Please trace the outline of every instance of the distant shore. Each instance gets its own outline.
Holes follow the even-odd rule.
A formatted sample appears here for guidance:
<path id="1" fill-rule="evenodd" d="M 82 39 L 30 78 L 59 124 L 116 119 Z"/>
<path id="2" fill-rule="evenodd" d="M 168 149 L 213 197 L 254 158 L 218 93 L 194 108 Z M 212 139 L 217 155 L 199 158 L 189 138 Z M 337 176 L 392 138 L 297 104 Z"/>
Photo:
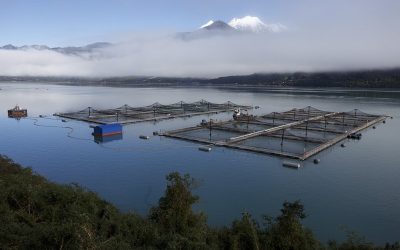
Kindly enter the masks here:
<path id="1" fill-rule="evenodd" d="M 388 69 L 386 70 L 352 71 L 348 72 L 330 72 L 308 73 L 301 72 L 293 73 L 254 74 L 250 75 L 234 76 L 229 76 L 209 79 L 205 78 L 175 77 L 149 77 L 139 76 L 98 78 L 94 77 L 90 78 L 80 77 L 48 77 L 18 76 L 0 76 L 0 82 L 45 83 L 80 86 L 95 86 L 118 87 L 178 87 L 213 88 L 236 89 L 247 89 L 251 88 L 255 89 L 268 88 L 274 89 L 319 88 L 335 88 L 358 89 L 400 89 L 400 69 Z"/>

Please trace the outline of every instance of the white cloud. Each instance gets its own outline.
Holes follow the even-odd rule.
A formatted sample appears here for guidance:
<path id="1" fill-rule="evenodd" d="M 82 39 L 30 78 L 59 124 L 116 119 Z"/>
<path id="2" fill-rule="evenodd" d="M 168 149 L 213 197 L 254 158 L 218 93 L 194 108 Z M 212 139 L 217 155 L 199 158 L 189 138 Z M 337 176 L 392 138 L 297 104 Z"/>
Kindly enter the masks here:
<path id="1" fill-rule="evenodd" d="M 262 21 L 257 17 L 251 16 L 246 16 L 242 18 L 233 18 L 228 24 L 236 29 L 245 31 L 258 32 L 270 31 L 271 32 L 280 32 L 287 29 L 288 28 L 284 25 L 279 23 L 273 23 L 267 24 Z"/>
<path id="2" fill-rule="evenodd" d="M 40 50 L 30 49 L 28 50 L 0 50 L 0 75 L 6 75 L 17 76 L 21 75 L 42 76 L 50 75 L 48 76 L 75 75 L 89 75 L 87 71 L 87 67 L 90 62 L 89 60 L 79 57 L 72 56 L 68 56 L 55 52 L 47 50 Z"/>
<path id="3" fill-rule="evenodd" d="M 392 8 L 385 8 L 378 4 L 376 8 L 368 8 L 369 12 L 358 12 L 357 18 L 353 17 L 354 12 L 349 7 L 345 9 L 329 7 L 329 14 L 322 15 L 320 11 L 308 12 L 307 18 L 312 21 L 301 23 L 289 23 L 290 29 L 279 33 L 271 32 L 254 34 L 246 33 L 238 35 L 214 36 L 207 38 L 187 40 L 178 39 L 172 34 L 149 33 L 143 34 L 131 34 L 120 40 L 124 41 L 111 47 L 97 50 L 94 54 L 85 54 L 79 57 L 43 50 L 9 51 L 0 49 L 0 75 L 63 76 L 79 76 L 98 77 L 144 75 L 151 76 L 176 76 L 213 77 L 229 75 L 251 74 L 257 72 L 320 71 L 400 67 L 400 35 L 397 31 L 400 17 Z M 283 25 L 277 24 L 267 24 L 272 31 L 282 31 Z M 340 18 L 330 12 L 341 14 Z M 331 15 L 329 19 L 322 18 Z"/>

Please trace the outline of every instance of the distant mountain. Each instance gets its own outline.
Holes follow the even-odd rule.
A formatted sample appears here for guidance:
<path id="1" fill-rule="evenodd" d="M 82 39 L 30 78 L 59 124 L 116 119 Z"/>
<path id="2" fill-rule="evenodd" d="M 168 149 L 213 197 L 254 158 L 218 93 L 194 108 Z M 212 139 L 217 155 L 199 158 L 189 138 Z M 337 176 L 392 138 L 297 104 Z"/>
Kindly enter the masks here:
<path id="1" fill-rule="evenodd" d="M 206 23 L 195 30 L 187 32 L 182 32 L 175 34 L 175 38 L 187 40 L 201 39 L 218 36 L 232 36 L 247 33 L 277 32 L 283 31 L 287 28 L 279 23 L 265 24 L 260 18 L 251 16 L 246 16 L 242 18 L 233 18 L 229 23 L 219 20 L 215 21 L 211 20 Z M 98 42 L 82 46 L 55 47 L 51 47 L 44 45 L 33 45 L 15 46 L 10 44 L 0 47 L 0 50 L 18 50 L 25 51 L 32 50 L 47 51 L 52 51 L 68 55 L 83 56 L 93 56 L 92 53 L 105 48 L 112 46 L 113 44 L 106 42 Z"/>
<path id="2" fill-rule="evenodd" d="M 229 23 L 219 20 L 215 21 L 211 20 L 206 23 L 202 25 L 196 30 L 189 32 L 178 33 L 176 37 L 186 40 L 190 40 L 202 38 L 207 38 L 217 36 L 235 35 L 239 35 L 245 33 L 265 33 L 270 32 L 274 33 L 284 31 L 287 27 L 279 23 L 265 24 L 267 23 L 262 22 L 260 18 L 251 16 L 246 16 L 242 18 L 233 18 Z"/>
<path id="3" fill-rule="evenodd" d="M 209 22 L 204 25 L 203 24 L 200 28 L 205 30 L 212 31 L 232 31 L 236 29 L 234 28 L 228 24 L 222 21 L 218 20 L 219 21 L 214 21 L 210 20 Z"/>
<path id="4" fill-rule="evenodd" d="M 210 20 L 205 24 L 201 26 L 196 30 L 189 32 L 182 32 L 177 34 L 176 37 L 185 40 L 191 40 L 208 38 L 217 36 L 221 36 L 234 35 L 238 33 L 237 30 L 226 23 L 222 21 L 218 20 L 216 21 Z"/>
<path id="5" fill-rule="evenodd" d="M 93 43 L 85 46 L 79 47 L 61 47 L 51 48 L 51 50 L 66 54 L 75 54 L 77 55 L 83 53 L 90 53 L 96 50 L 106 48 L 111 46 L 112 45 L 111 43 L 103 42 L 96 42 L 98 43 Z"/>
<path id="6" fill-rule="evenodd" d="M 0 47 L 0 49 L 9 50 L 14 50 L 18 48 L 19 47 L 17 47 L 13 45 L 9 44 L 7 45 L 6 45 L 2 47 Z"/>
<path id="7" fill-rule="evenodd" d="M 56 52 L 69 55 L 80 55 L 84 53 L 91 53 L 99 49 L 101 49 L 112 46 L 112 44 L 111 43 L 103 42 L 96 42 L 98 43 L 94 43 L 79 47 L 80 46 L 72 47 L 54 47 L 52 48 L 45 45 L 33 45 L 15 46 L 11 44 L 10 44 L 0 47 L 0 50 L 19 50 L 23 51 L 32 50 L 38 50 L 42 51 L 47 50 Z"/>
<path id="8" fill-rule="evenodd" d="M 228 23 L 219 20 L 217 21 L 210 20 L 205 24 L 200 27 L 200 29 L 213 30 L 220 30 L 224 31 L 227 30 L 231 31 L 234 30 L 242 32 L 251 32 L 255 33 L 266 32 L 280 32 L 286 29 L 286 26 L 279 23 L 267 24 L 263 22 L 260 18 L 251 16 L 246 16 L 242 18 L 234 18 Z"/>

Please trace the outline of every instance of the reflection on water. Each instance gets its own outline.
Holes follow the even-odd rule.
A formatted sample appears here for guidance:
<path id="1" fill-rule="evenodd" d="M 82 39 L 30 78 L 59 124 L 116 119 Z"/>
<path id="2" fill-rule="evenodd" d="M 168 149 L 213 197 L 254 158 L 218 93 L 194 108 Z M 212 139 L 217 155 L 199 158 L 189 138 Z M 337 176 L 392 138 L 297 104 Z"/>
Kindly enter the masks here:
<path id="1" fill-rule="evenodd" d="M 105 143 L 115 141 L 121 140 L 123 139 L 123 135 L 121 134 L 116 134 L 114 135 L 103 136 L 99 135 L 94 135 L 93 134 L 94 142 L 99 143 Z"/>
<path id="2" fill-rule="evenodd" d="M 51 85 L 1 83 L 0 88 L 0 153 L 5 154 L 55 182 L 66 183 L 76 182 L 96 192 L 102 197 L 112 202 L 124 211 L 134 210 L 144 215 L 151 205 L 156 203 L 164 191 L 166 174 L 173 171 L 189 173 L 203 183 L 196 191 L 202 199 L 196 209 L 205 211 L 212 226 L 228 224 L 244 211 L 250 211 L 257 219 L 263 214 L 278 215 L 281 204 L 286 200 L 303 200 L 308 216 L 305 223 L 314 230 L 321 240 L 342 239 L 344 234 L 339 228 L 344 225 L 378 243 L 397 240 L 400 233 L 400 163 L 399 157 L 400 139 L 398 132 L 400 125 L 400 91 L 358 91 L 315 89 L 298 89 L 284 90 L 253 89 L 247 90 L 132 88 L 82 87 Z M 232 101 L 238 104 L 260 106 L 253 114 L 261 114 L 311 106 L 324 110 L 348 111 L 356 108 L 370 113 L 391 115 L 395 118 L 364 132 L 361 140 L 347 140 L 345 149 L 338 145 L 319 154 L 320 164 L 314 165 L 311 160 L 305 161 L 301 169 L 295 170 L 282 167 L 282 159 L 270 156 L 223 148 L 215 148 L 209 153 L 198 151 L 199 144 L 153 136 L 152 131 L 170 130 L 199 124 L 202 119 L 210 119 L 207 115 L 195 117 L 129 125 L 124 126 L 124 135 L 120 138 L 93 138 L 90 124 L 69 120 L 65 123 L 58 119 L 47 119 L 38 117 L 60 112 L 67 112 L 91 107 L 102 108 L 119 107 L 125 104 L 132 106 L 145 106 L 156 102 L 173 103 L 180 101 L 192 102 L 203 98 L 212 102 Z M 38 118 L 16 120 L 7 118 L 7 110 L 18 104 L 28 109 L 29 116 Z M 213 119 L 222 120 L 231 119 L 232 113 L 212 115 Z M 149 135 L 149 140 L 140 140 L 138 135 Z M 301 147 L 292 150 L 305 150 Z M 254 141 L 249 143 L 266 143 Z"/>

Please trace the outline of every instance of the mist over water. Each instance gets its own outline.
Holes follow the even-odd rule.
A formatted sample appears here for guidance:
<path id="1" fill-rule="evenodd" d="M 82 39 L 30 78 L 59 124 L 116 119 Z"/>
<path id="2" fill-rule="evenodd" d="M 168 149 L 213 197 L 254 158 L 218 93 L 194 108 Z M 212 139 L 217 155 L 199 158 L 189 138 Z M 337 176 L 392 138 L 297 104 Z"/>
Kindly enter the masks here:
<path id="1" fill-rule="evenodd" d="M 379 69 L 400 67 L 400 33 L 398 29 L 400 18 L 398 12 L 400 5 L 399 1 L 357 1 L 309 1 L 288 5 L 286 12 L 282 14 L 282 23 L 288 28 L 280 32 L 265 32 L 253 33 L 213 31 L 201 32 L 194 26 L 188 34 L 195 34 L 193 39 L 182 39 L 182 31 L 148 30 L 142 32 L 134 31 L 117 34 L 105 34 L 102 38 L 106 41 L 113 41 L 113 46 L 75 55 L 69 55 L 47 50 L 37 50 L 29 49 L 21 51 L 9 50 L 0 50 L 0 75 L 59 76 L 105 77 L 118 76 L 167 76 L 190 77 L 212 77 L 258 73 L 306 71 L 306 72 L 340 70 Z"/>
<path id="2" fill-rule="evenodd" d="M 400 66 L 400 50 L 397 46 L 400 42 L 398 37 L 387 39 L 384 47 L 380 41 L 381 37 L 378 33 L 372 37 L 367 34 L 362 34 L 358 37 L 350 37 L 344 34 L 320 34 L 292 32 L 283 33 L 253 34 L 238 34 L 231 36 L 215 36 L 190 40 L 184 40 L 171 36 L 155 36 L 143 34 L 124 42 L 118 43 L 108 48 L 99 49 L 89 54 L 75 55 L 68 55 L 46 50 L 28 50 L 24 51 L 0 50 L 0 75 L 58 76 L 108 77 L 115 76 L 167 76 L 190 77 L 212 77 L 258 73 L 306 71 L 306 72 L 340 70 L 381 69 Z"/>

